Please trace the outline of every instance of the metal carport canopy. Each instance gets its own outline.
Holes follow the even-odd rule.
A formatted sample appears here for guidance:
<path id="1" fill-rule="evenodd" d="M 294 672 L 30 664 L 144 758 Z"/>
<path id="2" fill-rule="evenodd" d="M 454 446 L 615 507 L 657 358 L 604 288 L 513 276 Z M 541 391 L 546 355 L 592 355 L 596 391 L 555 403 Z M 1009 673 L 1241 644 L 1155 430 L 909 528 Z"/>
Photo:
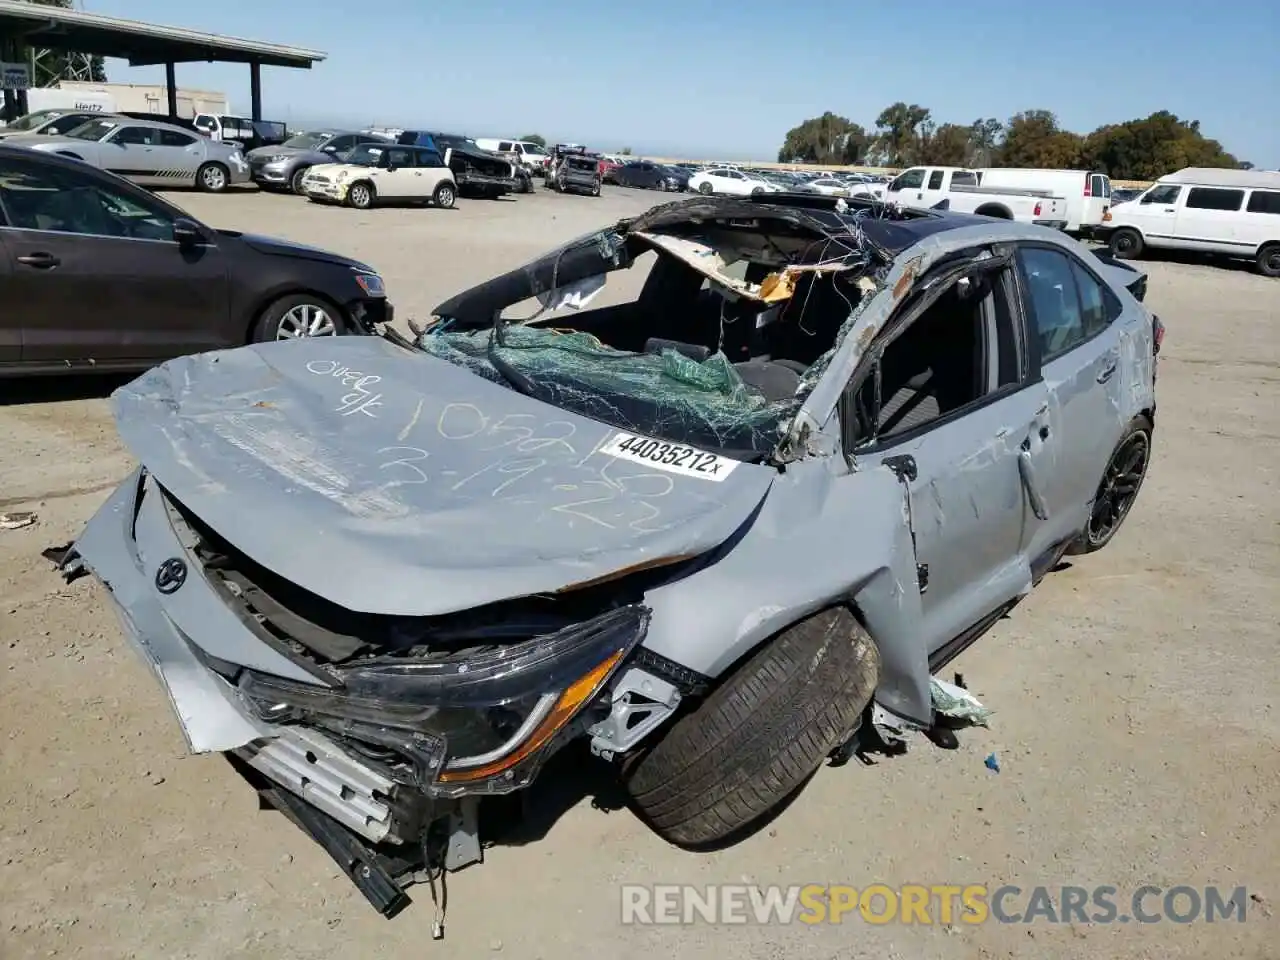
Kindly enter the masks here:
<path id="1" fill-rule="evenodd" d="M 124 59 L 132 66 L 165 64 L 169 114 L 176 114 L 176 83 L 174 65 L 179 62 L 215 61 L 248 63 L 250 67 L 251 117 L 256 121 L 262 120 L 261 65 L 307 68 L 326 58 L 325 52 L 111 17 L 65 8 L 39 5 L 19 0 L 0 0 L 0 60 L 8 59 L 16 43 L 47 49 Z M 10 91 L 5 92 L 6 112 L 12 120 Z M 26 110 L 26 96 L 22 94 L 20 109 Z"/>

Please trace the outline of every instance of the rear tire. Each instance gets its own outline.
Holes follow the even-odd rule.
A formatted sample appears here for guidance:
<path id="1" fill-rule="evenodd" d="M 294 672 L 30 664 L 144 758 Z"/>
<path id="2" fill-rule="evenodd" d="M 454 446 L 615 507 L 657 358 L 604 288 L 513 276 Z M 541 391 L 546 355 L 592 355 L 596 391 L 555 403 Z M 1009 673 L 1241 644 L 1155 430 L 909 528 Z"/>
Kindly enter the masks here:
<path id="1" fill-rule="evenodd" d="M 700 705 L 680 719 L 628 770 L 626 786 L 639 812 L 659 836 L 680 847 L 699 848 L 731 840 L 764 823 L 770 814 L 785 805 L 818 769 L 831 751 L 850 737 L 875 690 L 879 675 L 879 654 L 870 636 L 846 608 L 836 607 L 819 612 L 781 632 L 757 651 Z"/>
<path id="2" fill-rule="evenodd" d="M 1143 254 L 1145 244 L 1141 235 L 1137 230 L 1128 227 L 1115 230 L 1108 239 L 1108 248 L 1113 256 L 1119 259 L 1137 259 Z"/>
<path id="3" fill-rule="evenodd" d="M 1280 243 L 1269 243 L 1262 246 L 1258 252 L 1256 262 L 1256 268 L 1260 274 L 1270 277 L 1280 277 Z"/>
<path id="4" fill-rule="evenodd" d="M 438 207 L 447 209 L 453 208 L 456 198 L 456 191 L 453 185 L 446 182 L 438 185 L 433 194 L 433 202 Z"/>
<path id="5" fill-rule="evenodd" d="M 1066 550 L 1067 555 L 1080 555 L 1095 552 L 1107 545 L 1127 518 L 1144 482 L 1150 461 L 1153 426 L 1152 421 L 1143 415 L 1133 420 L 1111 455 L 1095 496 L 1085 530 Z"/>

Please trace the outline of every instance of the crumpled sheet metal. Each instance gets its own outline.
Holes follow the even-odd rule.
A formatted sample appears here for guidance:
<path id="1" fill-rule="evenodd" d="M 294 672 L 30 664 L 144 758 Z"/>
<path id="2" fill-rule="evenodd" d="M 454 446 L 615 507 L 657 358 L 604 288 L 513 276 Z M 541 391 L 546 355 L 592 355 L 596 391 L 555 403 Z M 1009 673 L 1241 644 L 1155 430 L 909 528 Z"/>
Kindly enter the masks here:
<path id="1" fill-rule="evenodd" d="M 118 428 L 128 448 L 172 495 L 221 536 L 273 572 L 352 611 L 412 616 L 442 614 L 596 579 L 642 562 L 697 555 L 729 539 L 764 498 L 777 472 L 767 467 L 738 461 L 718 482 L 636 462 L 604 449 L 618 429 L 498 386 L 459 367 L 370 336 L 268 344 L 179 358 L 150 371 L 112 395 Z"/>
<path id="2" fill-rule="evenodd" d="M 698 362 L 674 350 L 640 354 L 616 350 L 588 333 L 512 325 L 504 328 L 501 346 L 492 330 L 458 333 L 426 332 L 417 341 L 423 351 L 460 365 L 495 383 L 506 384 L 505 376 L 491 363 L 491 353 L 536 384 L 539 399 L 634 432 L 661 437 L 676 437 L 695 445 L 711 445 L 718 449 L 769 451 L 778 439 L 779 424 L 798 408 L 799 400 L 771 402 L 744 381 L 722 352 Z"/>
<path id="3" fill-rule="evenodd" d="M 941 258 L 960 249 L 1008 239 L 1006 230 L 974 225 L 928 236 L 870 277 L 877 285 L 877 293 L 865 295 L 838 333 L 834 347 L 820 358 L 804 375 L 800 392 L 805 399 L 792 421 L 780 446 L 779 457 L 784 460 L 805 455 L 809 448 L 806 437 L 822 430 L 830 421 L 845 389 L 868 349 L 918 280 Z"/>

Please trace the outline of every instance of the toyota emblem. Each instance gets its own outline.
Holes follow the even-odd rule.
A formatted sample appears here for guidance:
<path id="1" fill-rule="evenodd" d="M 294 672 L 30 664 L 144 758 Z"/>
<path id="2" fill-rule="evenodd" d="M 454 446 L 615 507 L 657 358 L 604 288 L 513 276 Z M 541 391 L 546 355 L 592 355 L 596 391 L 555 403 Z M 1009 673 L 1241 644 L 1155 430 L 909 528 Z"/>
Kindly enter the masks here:
<path id="1" fill-rule="evenodd" d="M 161 593 L 167 595 L 172 594 L 182 587 L 185 582 L 188 570 L 187 565 L 182 559 L 174 557 L 166 560 L 157 568 L 154 580 L 157 590 Z"/>

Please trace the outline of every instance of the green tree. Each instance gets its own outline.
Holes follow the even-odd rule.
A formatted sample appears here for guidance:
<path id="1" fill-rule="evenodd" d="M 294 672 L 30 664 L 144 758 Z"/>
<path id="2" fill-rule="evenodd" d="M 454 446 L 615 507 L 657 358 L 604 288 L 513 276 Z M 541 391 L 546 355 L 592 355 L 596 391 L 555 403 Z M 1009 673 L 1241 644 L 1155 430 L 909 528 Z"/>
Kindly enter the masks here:
<path id="1" fill-rule="evenodd" d="M 46 87 L 65 79 L 71 79 L 78 71 L 72 68 L 85 58 L 78 54 L 62 51 L 45 50 L 38 47 L 22 47 L 20 53 L 20 62 L 33 64 L 32 84 L 36 87 Z M 107 80 L 103 56 L 92 56 L 87 59 L 87 75 L 74 78 L 102 82 Z M 67 9 L 73 9 L 73 0 L 30 0 L 36 4 Z"/>
<path id="2" fill-rule="evenodd" d="M 547 142 L 545 138 L 539 134 L 526 134 L 519 139 L 522 141 L 532 143 L 545 149 Z"/>
<path id="3" fill-rule="evenodd" d="M 999 155 L 999 165 L 1008 167 L 1073 168 L 1081 163 L 1083 140 L 1078 134 L 1061 129 L 1054 114 L 1049 110 L 1036 109 L 1015 114 L 1007 123 Z"/>
<path id="4" fill-rule="evenodd" d="M 921 145 L 921 128 L 930 122 L 930 111 L 924 107 L 899 101 L 884 109 L 876 119 L 877 136 L 875 143 L 875 150 L 878 156 L 886 165 L 895 167 L 908 166 L 917 161 Z"/>
<path id="5" fill-rule="evenodd" d="M 999 147 L 1004 130 L 1004 124 L 995 118 L 978 118 L 969 127 L 970 155 L 969 162 L 978 167 L 986 167 L 994 165 L 998 157 Z"/>
<path id="6" fill-rule="evenodd" d="M 628 146 L 623 146 L 618 152 L 618 154 L 624 156 L 628 156 L 632 154 L 632 148 Z"/>
<path id="7" fill-rule="evenodd" d="M 1167 111 L 1159 111 L 1143 119 L 1136 119 L 1100 127 L 1085 138 L 1082 159 L 1088 166 L 1105 171 L 1114 179 L 1152 180 L 1183 167 L 1208 167 L 1239 168 L 1241 162 L 1225 150 L 1219 141 L 1204 137 L 1199 130 L 1199 121 L 1184 121 Z"/>
<path id="8" fill-rule="evenodd" d="M 930 121 L 921 125 L 917 154 L 915 162 L 920 163 L 947 166 L 962 166 L 969 162 L 971 151 L 971 128 L 957 124 L 945 123 L 935 128 Z"/>
<path id="9" fill-rule="evenodd" d="M 797 162 L 823 164 L 855 164 L 864 159 L 870 139 L 864 128 L 846 118 L 828 111 L 818 117 L 810 118 L 788 131 L 778 152 L 778 162 Z"/>

